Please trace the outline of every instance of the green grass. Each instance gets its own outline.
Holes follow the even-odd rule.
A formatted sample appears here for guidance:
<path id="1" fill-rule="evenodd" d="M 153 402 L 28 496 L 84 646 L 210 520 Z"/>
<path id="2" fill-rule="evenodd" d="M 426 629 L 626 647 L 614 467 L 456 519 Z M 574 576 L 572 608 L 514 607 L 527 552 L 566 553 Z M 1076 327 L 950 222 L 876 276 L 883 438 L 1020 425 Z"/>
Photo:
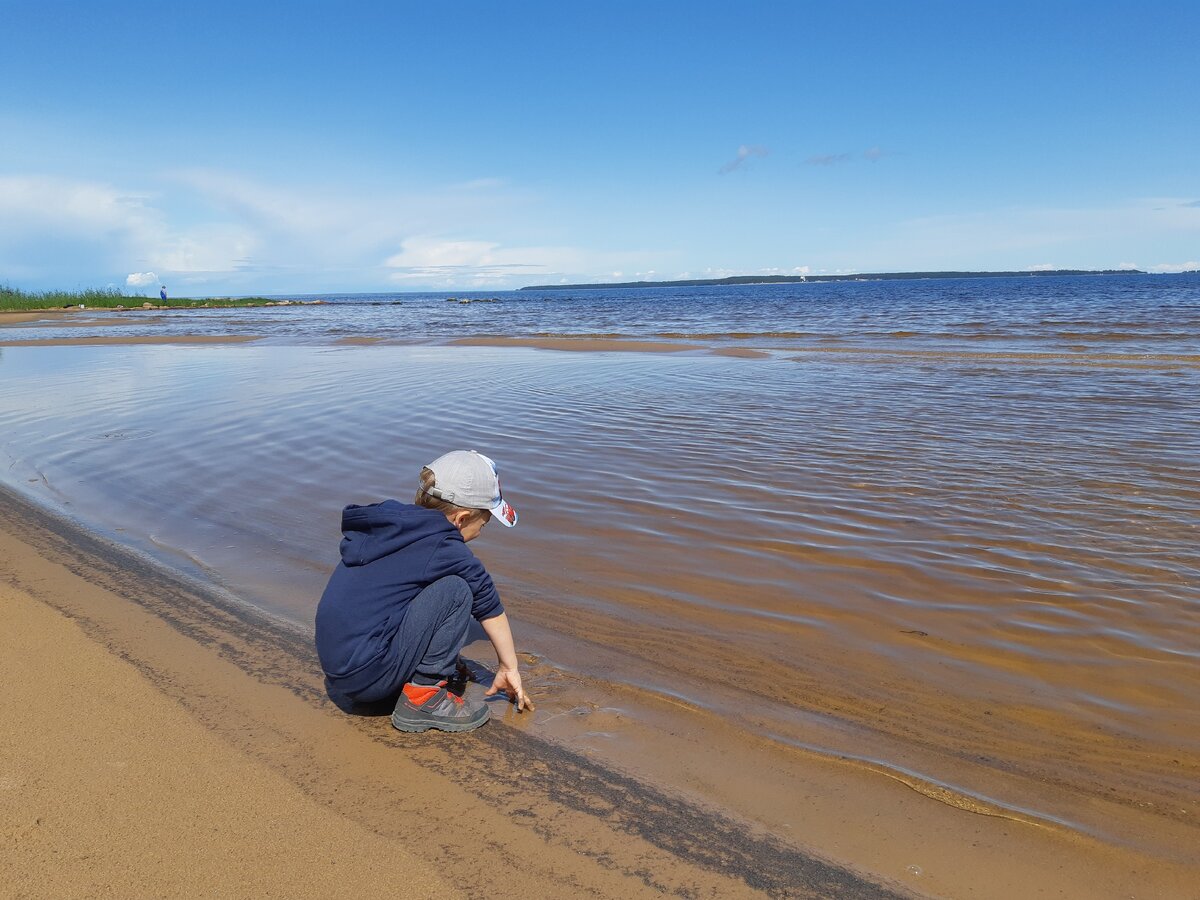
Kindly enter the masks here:
<path id="1" fill-rule="evenodd" d="M 0 310 L 38 310 L 77 307 L 114 309 L 118 307 L 137 308 L 148 302 L 158 306 L 165 305 L 159 298 L 153 297 L 122 295 L 117 289 L 92 289 L 80 291 L 61 291 L 27 292 L 0 285 Z M 260 297 L 243 298 L 172 298 L 166 301 L 166 306 L 174 308 L 209 307 L 239 307 L 262 306 L 271 301 Z"/>

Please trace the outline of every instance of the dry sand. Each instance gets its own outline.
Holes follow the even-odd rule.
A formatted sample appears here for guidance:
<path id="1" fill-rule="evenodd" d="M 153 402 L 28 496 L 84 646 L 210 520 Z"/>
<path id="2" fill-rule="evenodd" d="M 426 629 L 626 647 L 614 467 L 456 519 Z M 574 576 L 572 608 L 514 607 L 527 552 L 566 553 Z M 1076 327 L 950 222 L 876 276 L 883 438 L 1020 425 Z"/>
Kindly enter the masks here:
<path id="1" fill-rule="evenodd" d="M 0 697 L 0 813 L 4 885 L 9 896 L 338 896 L 375 890 L 405 896 L 623 897 L 670 893 L 692 896 L 902 896 L 726 819 L 495 722 L 474 735 L 399 735 L 383 717 L 348 717 L 327 703 L 307 636 L 177 576 L 0 491 L 0 670 L 6 686 Z"/>
<path id="2" fill-rule="evenodd" d="M 0 633 L 0 713 L 6 725 L 0 735 L 0 805 L 3 809 L 7 896 L 323 895 L 332 896 L 354 890 L 390 896 L 423 897 L 453 892 L 416 843 L 390 840 L 318 803 L 272 769 L 223 741 L 157 689 L 137 668 L 90 640 L 76 623 L 22 591 L 0 584 L 5 626 Z"/>

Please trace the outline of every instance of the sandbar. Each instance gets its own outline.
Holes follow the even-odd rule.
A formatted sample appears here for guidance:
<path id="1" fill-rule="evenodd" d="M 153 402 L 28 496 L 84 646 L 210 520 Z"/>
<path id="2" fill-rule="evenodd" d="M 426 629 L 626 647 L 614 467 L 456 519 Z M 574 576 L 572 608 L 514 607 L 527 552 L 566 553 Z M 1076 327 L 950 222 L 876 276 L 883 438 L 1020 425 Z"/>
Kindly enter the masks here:
<path id="1" fill-rule="evenodd" d="M 38 321 L 44 321 L 63 314 L 64 310 L 13 311 L 7 310 L 0 310 L 0 327 Z"/>

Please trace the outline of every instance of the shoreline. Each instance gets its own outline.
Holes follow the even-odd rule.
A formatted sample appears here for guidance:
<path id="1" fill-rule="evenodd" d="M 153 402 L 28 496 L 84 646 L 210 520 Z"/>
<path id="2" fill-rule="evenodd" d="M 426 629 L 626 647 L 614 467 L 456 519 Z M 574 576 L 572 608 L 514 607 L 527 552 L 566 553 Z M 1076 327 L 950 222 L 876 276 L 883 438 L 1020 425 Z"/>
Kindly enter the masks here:
<path id="1" fill-rule="evenodd" d="M 268 767 L 310 800 L 393 841 L 412 815 L 427 816 L 481 851 L 454 887 L 464 893 L 490 882 L 496 897 L 521 890 L 550 894 L 574 891 L 588 882 L 604 897 L 683 889 L 699 896 L 1009 896 L 1041 887 L 1065 896 L 1117 896 L 1153 885 L 1159 891 L 1181 891 L 1195 869 L 1091 840 L 1081 834 L 960 807 L 871 771 L 853 771 L 832 761 L 798 760 L 781 777 L 794 779 L 811 798 L 796 814 L 808 835 L 798 843 L 526 732 L 497 717 L 474 736 L 397 736 L 386 717 L 345 716 L 325 697 L 310 638 L 303 630 L 140 557 L 0 486 L 0 583 L 72 619 L 105 653 L 135 667 L 149 685 L 241 755 Z M 516 846 L 487 844 L 498 820 L 520 828 Z M 803 847 L 817 837 L 824 842 L 816 853 Z M 462 852 L 446 844 L 433 858 Z M 57 707 L 45 706 L 43 718 L 63 715 Z M 37 816 L 37 808 L 21 806 L 23 817 Z M 35 853 L 23 865 L 45 864 Z M 529 871 L 542 873 L 530 888 Z"/>
<path id="2" fill-rule="evenodd" d="M 493 896 L 568 894 L 589 888 L 607 897 L 680 890 L 706 896 L 904 896 L 762 833 L 749 834 L 742 824 L 672 796 L 565 749 L 495 722 L 472 736 L 397 734 L 385 717 L 344 716 L 325 697 L 310 640 L 302 632 L 230 598 L 208 590 L 108 542 L 0 487 L 0 576 L 7 608 L 37 603 L 69 619 L 110 657 L 132 666 L 151 687 L 239 755 L 273 771 L 310 801 L 393 842 L 411 833 L 412 818 L 424 819 L 443 846 L 432 850 L 422 841 L 423 860 L 457 860 L 453 869 L 438 869 L 460 893 L 486 889 Z M 40 819 L 40 806 L 20 790 L 6 795 L 20 821 Z M 20 854 L 24 872 L 48 865 L 47 848 L 35 846 Z M 33 705 L 32 722 L 56 721 L 67 712 L 57 704 Z M 109 802 L 127 811 L 135 798 L 118 793 Z M 121 709 L 126 722 L 137 710 Z"/>

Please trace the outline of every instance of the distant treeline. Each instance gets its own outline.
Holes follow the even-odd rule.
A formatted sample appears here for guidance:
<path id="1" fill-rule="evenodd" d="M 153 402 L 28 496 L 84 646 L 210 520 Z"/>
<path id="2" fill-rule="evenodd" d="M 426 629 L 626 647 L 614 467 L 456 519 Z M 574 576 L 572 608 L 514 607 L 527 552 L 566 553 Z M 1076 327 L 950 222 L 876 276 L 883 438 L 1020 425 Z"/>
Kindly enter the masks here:
<path id="1" fill-rule="evenodd" d="M 118 289 L 92 289 L 77 291 L 60 291 L 28 292 L 0 285 L 0 310 L 39 310 L 76 307 L 93 308 L 140 308 L 146 303 L 151 303 L 156 307 L 229 307 L 260 306 L 271 302 L 264 298 L 174 298 L 164 302 L 158 298 L 122 294 Z"/>
<path id="2" fill-rule="evenodd" d="M 827 282 L 930 279 L 1017 277 L 1147 274 L 1143 271 L 1134 269 L 1098 270 L 1055 269 L 1045 270 L 980 272 L 959 272 L 951 271 L 789 276 L 734 276 L 717 279 L 700 279 L 661 281 L 644 281 L 613 283 L 594 283 L 526 286 L 519 290 L 561 290 L 660 287 L 675 287 Z"/>

